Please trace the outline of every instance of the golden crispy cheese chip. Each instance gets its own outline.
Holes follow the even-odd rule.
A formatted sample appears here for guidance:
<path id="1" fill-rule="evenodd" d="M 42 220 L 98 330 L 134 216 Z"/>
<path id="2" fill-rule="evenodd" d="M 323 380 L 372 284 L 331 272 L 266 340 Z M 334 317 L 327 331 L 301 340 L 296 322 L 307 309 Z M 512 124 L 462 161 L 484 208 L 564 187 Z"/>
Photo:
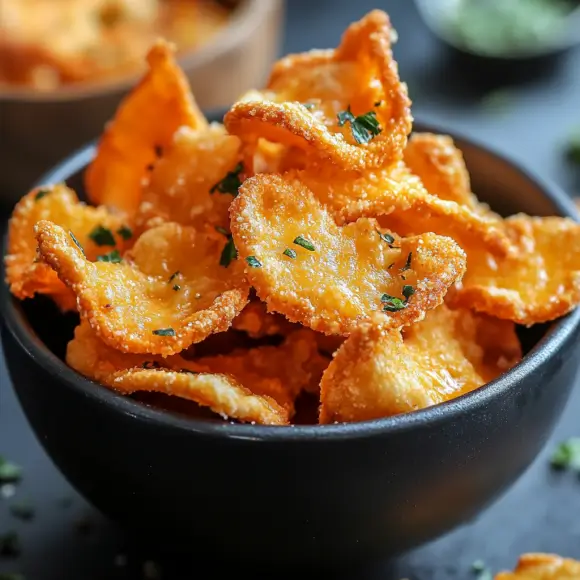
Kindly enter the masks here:
<path id="1" fill-rule="evenodd" d="M 354 331 L 339 350 L 321 380 L 320 422 L 325 423 L 369 420 L 409 412 L 449 400 L 474 389 L 494 379 L 521 360 L 522 353 L 513 323 L 473 313 L 467 309 L 452 311 L 445 304 L 429 312 L 423 321 L 405 329 L 403 334 L 398 330 L 385 331 L 369 324 L 362 325 Z"/>
<path id="2" fill-rule="evenodd" d="M 60 279 L 75 293 L 80 313 L 107 344 L 124 352 L 161 354 L 165 356 L 179 352 L 194 343 L 199 342 L 212 333 L 226 330 L 247 302 L 249 289 L 243 275 L 243 266 L 235 260 L 226 267 L 220 265 L 220 257 L 228 241 L 221 235 L 209 236 L 171 222 L 148 230 L 139 238 L 130 252 L 124 256 L 122 262 L 89 262 L 65 230 L 50 222 L 42 221 L 35 225 L 41 256 L 58 274 Z"/>
<path id="3" fill-rule="evenodd" d="M 316 50 L 301 54 L 287 56 L 274 66 L 266 91 L 260 95 L 247 95 L 232 107 L 225 117 L 224 122 L 229 132 L 240 136 L 244 142 L 253 145 L 259 138 L 315 153 L 318 159 L 330 161 L 342 168 L 354 169 L 375 168 L 383 166 L 401 158 L 411 126 L 412 120 L 406 86 L 399 81 L 397 65 L 392 56 L 391 45 L 395 35 L 387 14 L 376 9 L 347 29 L 338 48 L 334 50 Z"/>
<path id="4" fill-rule="evenodd" d="M 410 174 L 405 166 L 401 164 L 390 168 L 360 175 L 350 179 L 332 177 L 323 170 L 297 172 L 299 176 L 325 204 L 334 209 L 335 218 L 340 223 L 353 221 L 361 217 L 375 217 L 385 227 L 405 236 L 430 232 L 451 237 L 456 240 L 469 256 L 471 251 L 480 253 L 486 249 L 500 256 L 508 254 L 513 250 L 510 240 L 504 231 L 501 219 L 493 214 L 484 215 L 458 203 L 441 199 L 429 193 L 418 178 Z"/>
<path id="5" fill-rule="evenodd" d="M 199 228 L 209 225 L 229 229 L 229 205 L 237 190 L 241 172 L 239 148 L 240 144 L 238 137 L 227 135 L 222 125 L 216 123 L 206 129 L 194 130 L 188 127 L 182 127 L 176 132 L 170 145 L 163 155 L 153 166 L 148 183 L 144 188 L 141 202 L 136 218 L 137 225 L 141 227 L 164 221 L 170 221 Z"/>
<path id="6" fill-rule="evenodd" d="M 290 333 L 280 346 L 264 346 L 248 349 L 237 349 L 230 354 L 204 357 L 195 360 L 201 368 L 216 373 L 231 374 L 234 378 L 257 395 L 268 395 L 289 411 L 291 417 L 294 413 L 294 401 L 301 391 L 317 392 L 322 374 L 331 360 L 321 355 L 314 335 L 309 329 L 300 329 Z"/>
<path id="7" fill-rule="evenodd" d="M 192 400 L 201 405 L 210 407 L 216 413 L 243 421 L 253 421 L 265 424 L 288 424 L 289 410 L 293 408 L 293 400 L 282 389 L 279 381 L 261 377 L 249 362 L 229 368 L 219 357 L 197 361 L 190 361 L 178 355 L 167 357 L 124 353 L 110 347 L 100 340 L 87 322 L 83 321 L 76 329 L 74 339 L 67 345 L 66 363 L 82 374 L 106 386 L 127 394 L 138 391 L 156 391 Z M 286 408 L 271 397 L 272 393 L 281 396 L 282 400 L 288 403 Z M 294 356 L 295 362 L 302 362 L 298 358 Z M 263 392 L 258 392 L 257 387 Z"/>
<path id="8" fill-rule="evenodd" d="M 455 145 L 452 138 L 446 135 L 439 135 L 431 133 L 414 133 L 410 138 L 404 152 L 404 161 L 412 173 L 420 178 L 429 193 L 445 200 L 452 201 L 478 211 L 479 202 L 471 190 L 470 178 L 461 152 Z"/>
<path id="9" fill-rule="evenodd" d="M 122 214 L 111 214 L 105 207 L 94 208 L 80 202 L 74 191 L 62 184 L 36 188 L 21 199 L 16 206 L 9 223 L 8 250 L 5 260 L 7 280 L 13 295 L 21 299 L 33 297 L 37 293 L 50 295 L 63 310 L 75 309 L 75 298 L 49 266 L 38 259 L 34 225 L 41 220 L 49 220 L 72 232 L 75 237 L 83 247 L 89 259 L 94 260 L 100 255 L 108 253 L 116 248 L 122 252 L 132 234 Z"/>
<path id="10" fill-rule="evenodd" d="M 512 255 L 502 258 L 495 258 L 487 253 L 477 260 L 471 260 L 469 255 L 467 272 L 453 297 L 453 304 L 468 307 L 525 325 L 553 320 L 568 313 L 580 303 L 580 224 L 568 219 L 555 217 L 537 218 L 521 215 L 516 215 L 505 220 L 505 229 L 516 251 Z"/>
<path id="11" fill-rule="evenodd" d="M 267 336 L 282 335 L 286 335 L 298 328 L 295 324 L 290 322 L 284 317 L 276 313 L 269 313 L 264 303 L 258 300 L 251 300 L 238 316 L 233 320 L 232 326 L 235 330 L 244 331 L 250 338 L 259 339 Z"/>
<path id="12" fill-rule="evenodd" d="M 520 556 L 518 563 L 514 572 L 502 572 L 495 576 L 496 580 L 580 580 L 580 561 L 570 559 L 566 559 L 553 554 L 531 553 Z"/>
<path id="13" fill-rule="evenodd" d="M 187 79 L 173 58 L 174 48 L 164 41 L 158 40 L 147 56 L 149 70 L 141 81 L 121 103 L 114 118 L 107 126 L 98 144 L 96 156 L 87 169 L 85 183 L 89 200 L 96 204 L 102 204 L 134 214 L 138 207 L 141 197 L 142 183 L 147 173 L 147 167 L 156 159 L 156 150 L 168 147 L 176 130 L 183 125 L 196 129 L 204 129 L 208 124 L 199 110 L 191 94 Z"/>
<path id="14" fill-rule="evenodd" d="M 246 180 L 230 209 L 232 234 L 241 259 L 246 262 L 246 274 L 259 297 L 267 303 L 268 310 L 282 313 L 290 320 L 329 334 L 348 334 L 360 321 L 368 318 L 373 312 L 382 311 L 382 325 L 393 327 L 410 324 L 423 318 L 425 311 L 440 304 L 449 286 L 461 278 L 465 267 L 465 253 L 451 239 L 431 234 L 401 239 L 382 237 L 373 220 L 363 219 L 339 228 L 328 211 L 300 181 L 286 179 L 281 176 L 264 174 Z"/>

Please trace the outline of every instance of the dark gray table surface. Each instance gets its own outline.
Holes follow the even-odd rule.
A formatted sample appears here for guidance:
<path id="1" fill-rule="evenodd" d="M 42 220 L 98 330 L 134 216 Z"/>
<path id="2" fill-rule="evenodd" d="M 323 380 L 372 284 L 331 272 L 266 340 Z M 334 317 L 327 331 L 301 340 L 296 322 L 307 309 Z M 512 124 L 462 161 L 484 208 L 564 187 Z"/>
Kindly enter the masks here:
<path id="1" fill-rule="evenodd" d="M 401 38 L 395 48 L 402 78 L 409 83 L 416 117 L 474 137 L 510 155 L 556 182 L 571 194 L 580 192 L 580 174 L 567 163 L 562 152 L 573 125 L 580 125 L 580 51 L 576 50 L 534 74 L 514 82 L 521 71 L 515 69 L 508 75 L 512 81 L 507 89 L 474 66 L 459 67 L 451 54 L 426 31 L 410 0 L 373 1 L 289 0 L 284 53 L 335 45 L 346 25 L 373 7 L 388 9 Z M 73 491 L 46 456 L 30 430 L 16 400 L 0 356 L 0 453 L 23 465 L 25 476 L 16 497 L 33 501 L 37 514 L 32 522 L 18 521 L 8 514 L 8 499 L 0 497 L 0 534 L 12 528 L 19 532 L 24 550 L 18 560 L 0 560 L 0 572 L 19 571 L 29 580 L 92 580 L 154 578 L 144 554 Z M 460 580 L 475 578 L 470 568 L 473 561 L 481 558 L 495 571 L 513 566 L 518 554 L 528 551 L 552 551 L 580 559 L 580 479 L 569 473 L 555 473 L 548 468 L 551 450 L 561 440 L 580 433 L 580 384 L 576 389 L 554 434 L 534 464 L 504 496 L 480 516 L 455 531 L 389 565 L 365 574 L 369 579 Z M 207 577 L 178 570 L 179 564 L 165 563 L 160 577 L 170 580 Z M 89 530 L 79 534 L 79 522 L 91 522 Z M 62 499 L 71 498 L 71 505 L 63 508 Z M 218 564 L 211 577 L 220 577 Z M 128 565 L 118 566 L 126 557 Z"/>

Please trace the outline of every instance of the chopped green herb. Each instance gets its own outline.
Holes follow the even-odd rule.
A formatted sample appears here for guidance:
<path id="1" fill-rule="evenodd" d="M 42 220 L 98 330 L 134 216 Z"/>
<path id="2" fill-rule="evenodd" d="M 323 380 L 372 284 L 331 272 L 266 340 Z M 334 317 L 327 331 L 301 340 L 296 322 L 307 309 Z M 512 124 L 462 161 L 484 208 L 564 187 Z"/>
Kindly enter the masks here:
<path id="1" fill-rule="evenodd" d="M 89 234 L 89 238 L 98 246 L 115 246 L 116 242 L 112 233 L 109 229 L 101 225 L 96 225 Z"/>
<path id="2" fill-rule="evenodd" d="M 22 471 L 21 467 L 7 460 L 0 456 L 0 483 L 11 483 L 16 482 L 20 480 L 22 475 Z"/>
<path id="3" fill-rule="evenodd" d="M 381 296 L 381 301 L 384 305 L 383 310 L 390 312 L 396 312 L 404 309 L 407 305 L 406 301 L 403 300 L 385 293 Z"/>
<path id="4" fill-rule="evenodd" d="M 176 271 L 169 277 L 168 282 L 171 283 L 175 278 L 181 274 L 180 270 Z"/>
<path id="5" fill-rule="evenodd" d="M 376 117 L 375 111 L 370 111 L 364 114 L 355 117 L 352 112 L 349 105 L 346 111 L 339 112 L 337 116 L 338 120 L 338 125 L 342 127 L 344 125 L 348 122 L 350 122 L 353 137 L 358 144 L 366 144 L 376 136 L 381 133 L 382 129 Z"/>
<path id="6" fill-rule="evenodd" d="M 49 189 L 41 189 L 39 190 L 38 190 L 34 198 L 36 202 L 37 201 L 38 201 L 50 193 L 52 191 Z"/>
<path id="7" fill-rule="evenodd" d="M 297 257 L 297 253 L 292 249 L 288 248 L 286 248 L 283 253 L 285 255 L 292 259 L 294 259 Z"/>
<path id="8" fill-rule="evenodd" d="M 315 103 L 306 102 L 304 103 L 301 104 L 308 110 L 310 110 L 312 109 L 316 106 Z"/>
<path id="9" fill-rule="evenodd" d="M 10 511 L 13 516 L 22 520 L 27 521 L 32 520 L 35 515 L 35 510 L 33 506 L 29 503 L 24 501 L 19 501 L 21 502 L 14 503 L 10 505 Z"/>
<path id="10" fill-rule="evenodd" d="M 493 580 L 493 576 L 491 572 L 482 560 L 476 560 L 471 567 L 473 572 L 475 576 L 475 580 Z"/>
<path id="11" fill-rule="evenodd" d="M 402 291 L 403 296 L 408 300 L 415 292 L 415 289 L 410 285 L 404 285 Z"/>
<path id="12" fill-rule="evenodd" d="M 228 240 L 222 251 L 220 258 L 220 265 L 227 268 L 232 261 L 237 259 L 237 250 L 234 243 L 232 236 L 228 234 Z"/>
<path id="13" fill-rule="evenodd" d="M 575 133 L 577 134 L 572 135 L 568 144 L 567 153 L 569 160 L 574 163 L 580 165 L 580 129 Z"/>
<path id="14" fill-rule="evenodd" d="M 175 330 L 173 328 L 169 327 L 170 328 L 158 329 L 154 330 L 152 334 L 159 336 L 167 336 L 172 337 L 176 336 Z"/>
<path id="15" fill-rule="evenodd" d="M 146 361 L 142 364 L 142 368 L 145 369 L 150 370 L 157 369 L 161 368 L 159 364 L 155 361 Z"/>
<path id="16" fill-rule="evenodd" d="M 390 246 L 395 242 L 395 238 L 389 234 L 383 233 L 378 230 L 377 231 L 377 232 L 380 238 L 384 241 Z"/>
<path id="17" fill-rule="evenodd" d="M 553 452 L 551 459 L 551 465 L 557 469 L 568 469 L 572 471 L 580 472 L 580 437 L 572 437 L 567 440 L 560 443 Z"/>
<path id="18" fill-rule="evenodd" d="M 243 170 L 243 164 L 239 163 L 234 169 L 233 171 L 228 172 L 224 178 L 210 188 L 210 194 L 217 192 L 224 194 L 231 194 L 235 197 L 238 193 L 238 190 L 242 183 L 240 179 L 240 174 Z"/>
<path id="19" fill-rule="evenodd" d="M 116 233 L 123 239 L 128 240 L 132 238 L 133 234 L 132 230 L 128 227 L 128 226 L 124 225 L 118 229 Z"/>
<path id="20" fill-rule="evenodd" d="M 254 256 L 247 256 L 246 261 L 250 267 L 254 268 L 258 268 L 262 267 L 262 265 L 260 261 Z"/>
<path id="21" fill-rule="evenodd" d="M 0 556 L 14 558 L 19 556 L 21 551 L 20 540 L 18 534 L 14 531 L 10 531 L 0 536 Z"/>
<path id="22" fill-rule="evenodd" d="M 410 252 L 407 257 L 407 258 L 405 265 L 399 270 L 402 272 L 411 269 L 412 259 L 412 252 Z"/>
<path id="23" fill-rule="evenodd" d="M 85 257 L 86 257 L 86 255 L 84 249 L 78 240 L 74 235 L 72 231 L 69 231 L 69 234 L 71 238 L 77 247 L 78 247 Z"/>
<path id="24" fill-rule="evenodd" d="M 230 234 L 226 229 L 220 226 L 216 226 L 215 229 L 218 233 L 223 234 L 221 235 L 229 236 Z"/>
<path id="25" fill-rule="evenodd" d="M 313 244 L 308 240 L 302 236 L 298 236 L 294 239 L 293 243 L 302 247 L 310 251 L 315 251 L 315 248 Z"/>
<path id="26" fill-rule="evenodd" d="M 178 291 L 182 288 L 177 284 L 174 284 L 172 288 L 174 291 Z"/>
<path id="27" fill-rule="evenodd" d="M 97 262 L 119 263 L 122 261 L 122 257 L 117 249 L 115 249 L 110 252 L 106 254 L 97 256 Z"/>

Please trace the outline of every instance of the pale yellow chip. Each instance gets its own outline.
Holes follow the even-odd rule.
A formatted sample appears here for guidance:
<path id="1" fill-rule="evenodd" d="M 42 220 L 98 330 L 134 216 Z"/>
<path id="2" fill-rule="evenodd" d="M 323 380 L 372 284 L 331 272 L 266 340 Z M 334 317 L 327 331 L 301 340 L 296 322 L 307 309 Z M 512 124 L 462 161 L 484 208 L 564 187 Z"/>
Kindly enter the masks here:
<path id="1" fill-rule="evenodd" d="M 231 207 L 232 234 L 241 260 L 245 260 L 247 277 L 261 299 L 266 302 L 269 310 L 284 314 L 288 319 L 328 334 L 347 334 L 361 321 L 367 319 L 374 312 L 380 311 L 383 326 L 397 327 L 421 320 L 426 311 L 440 304 L 448 288 L 464 274 L 465 254 L 453 240 L 430 233 L 415 237 L 392 240 L 383 239 L 373 220 L 363 219 L 343 227 L 336 226 L 330 213 L 300 181 L 264 174 L 246 180 Z M 406 298 L 403 293 L 405 287 L 411 290 Z"/>
<path id="2" fill-rule="evenodd" d="M 143 190 L 142 198 L 136 218 L 137 226 L 143 227 L 164 221 L 170 221 L 186 225 L 190 225 L 200 229 L 208 225 L 229 229 L 229 205 L 237 191 L 235 184 L 240 177 L 242 169 L 240 165 L 240 143 L 237 137 L 226 134 L 223 126 L 216 123 L 207 128 L 196 130 L 186 127 L 180 128 L 174 135 L 170 145 L 152 167 L 148 181 Z"/>
<path id="3" fill-rule="evenodd" d="M 60 279 L 76 294 L 80 313 L 107 344 L 124 352 L 161 354 L 167 356 L 178 352 L 214 333 L 226 330 L 247 302 L 249 289 L 243 274 L 243 266 L 234 259 L 227 267 L 220 265 L 221 254 L 228 242 L 224 235 L 210 236 L 170 222 L 146 231 L 120 263 L 102 262 L 90 262 L 65 230 L 48 221 L 42 221 L 35 225 L 41 256 L 58 274 Z"/>
<path id="4" fill-rule="evenodd" d="M 473 313 L 465 309 L 452 311 L 444 304 L 428 313 L 424 320 L 404 330 L 403 334 L 398 330 L 385 331 L 370 324 L 362 325 L 353 332 L 336 354 L 321 381 L 320 423 L 361 421 L 380 418 L 413 411 L 446 401 L 473 390 L 494 379 L 520 361 L 522 354 L 513 323 Z"/>
<path id="5" fill-rule="evenodd" d="M 240 136 L 245 143 L 253 146 L 259 138 L 307 151 L 318 159 L 331 162 L 342 169 L 377 168 L 401 159 L 411 127 L 412 120 L 406 86 L 399 81 L 397 65 L 392 56 L 391 44 L 395 36 L 388 15 L 376 9 L 348 27 L 344 34 L 339 47 L 333 50 L 317 50 L 285 57 L 274 66 L 266 91 L 247 95 L 232 107 L 223 120 L 230 133 Z M 363 135 L 354 129 L 361 126 L 358 116 L 374 116 L 379 127 Z M 353 115 L 346 120 L 347 111 Z"/>
<path id="6" fill-rule="evenodd" d="M 199 130 L 207 127 L 207 122 L 199 110 L 194 100 L 186 77 L 174 60 L 174 47 L 166 42 L 159 39 L 147 55 L 149 70 L 141 81 L 121 103 L 113 119 L 107 126 L 98 144 L 96 156 L 87 169 L 85 183 L 88 196 L 93 203 L 123 210 L 131 215 L 135 213 L 141 200 L 142 183 L 147 174 L 147 167 L 156 159 L 156 150 L 163 150 L 169 146 L 177 129 L 183 125 Z"/>
<path id="7" fill-rule="evenodd" d="M 495 580 L 580 580 L 580 561 L 564 558 L 554 554 L 534 553 L 521 555 L 514 572 L 502 572 L 495 576 Z"/>
<path id="8" fill-rule="evenodd" d="M 127 244 L 131 242 L 132 233 L 123 214 L 113 214 L 103 207 L 91 207 L 80 202 L 74 191 L 62 184 L 57 184 L 34 189 L 21 199 L 14 209 L 9 223 L 8 250 L 5 258 L 7 282 L 13 295 L 21 299 L 33 297 L 36 293 L 49 295 L 64 310 L 71 310 L 75 308 L 75 297 L 58 278 L 55 272 L 46 264 L 38 259 L 34 225 L 41 220 L 49 220 L 71 232 L 83 247 L 89 259 L 94 260 L 99 256 L 116 249 L 122 252 Z"/>
<path id="9" fill-rule="evenodd" d="M 454 304 L 468 307 L 525 325 L 529 325 L 553 320 L 568 313 L 580 303 L 580 224 L 566 218 L 552 217 L 541 218 L 517 215 L 504 220 L 505 230 L 516 251 L 510 256 L 498 258 L 485 253 L 478 260 L 472 260 L 468 252 L 468 271 L 453 296 Z"/>

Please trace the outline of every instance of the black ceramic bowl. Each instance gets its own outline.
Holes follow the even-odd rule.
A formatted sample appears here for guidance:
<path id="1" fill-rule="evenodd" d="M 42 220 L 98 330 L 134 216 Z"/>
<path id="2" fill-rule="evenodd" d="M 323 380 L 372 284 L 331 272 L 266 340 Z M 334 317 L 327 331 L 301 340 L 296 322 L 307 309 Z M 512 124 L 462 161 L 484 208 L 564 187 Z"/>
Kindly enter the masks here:
<path id="1" fill-rule="evenodd" d="M 1 287 L 3 338 L 7 364 L 17 395 L 40 442 L 72 484 L 105 514 L 151 540 L 192 552 L 200 558 L 218 558 L 221 567 L 225 561 L 272 563 L 283 569 L 290 564 L 335 565 L 384 559 L 430 540 L 478 514 L 522 474 L 546 441 L 565 404 L 574 382 L 580 345 L 580 309 L 552 325 L 521 332 L 527 352 L 523 362 L 492 383 L 451 402 L 405 415 L 355 424 L 320 426 L 272 427 L 235 424 L 215 419 L 194 419 L 123 397 L 87 380 L 66 366 L 61 358 L 72 328 L 71 323 L 37 300 L 22 304 L 11 297 L 5 284 Z M 475 191 L 502 214 L 522 210 L 535 215 L 577 215 L 570 201 L 558 190 L 496 154 L 463 138 L 457 138 L 470 170 Z M 64 180 L 80 188 L 80 175 L 94 151 L 88 146 L 45 177 L 46 183 Z"/>

